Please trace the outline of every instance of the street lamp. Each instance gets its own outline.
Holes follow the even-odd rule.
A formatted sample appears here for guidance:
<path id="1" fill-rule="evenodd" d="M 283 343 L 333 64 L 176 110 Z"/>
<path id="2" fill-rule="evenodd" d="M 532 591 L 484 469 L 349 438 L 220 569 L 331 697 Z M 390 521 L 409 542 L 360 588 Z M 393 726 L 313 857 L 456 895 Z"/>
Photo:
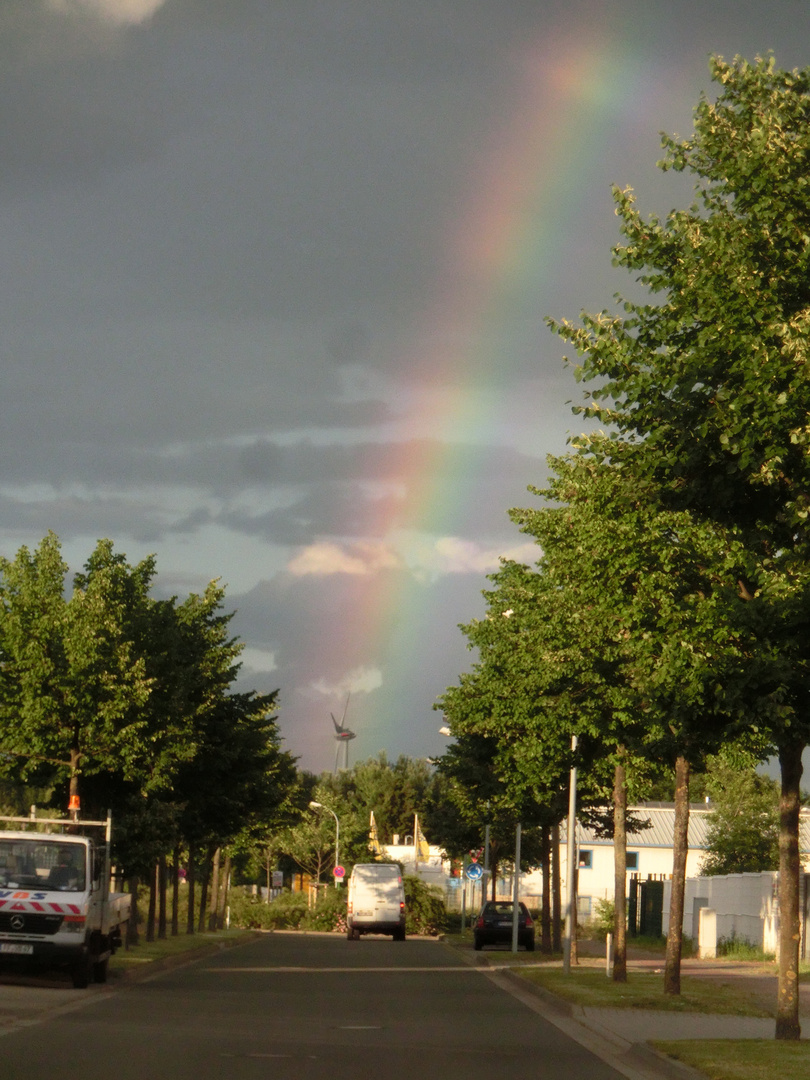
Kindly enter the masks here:
<path id="1" fill-rule="evenodd" d="M 328 807 L 317 801 L 313 800 L 309 802 L 310 809 L 323 809 L 328 811 L 335 818 L 336 826 L 335 857 L 335 867 L 339 866 L 339 821 L 336 813 Z M 333 880 L 336 887 L 339 883 L 339 879 L 333 875 Z"/>

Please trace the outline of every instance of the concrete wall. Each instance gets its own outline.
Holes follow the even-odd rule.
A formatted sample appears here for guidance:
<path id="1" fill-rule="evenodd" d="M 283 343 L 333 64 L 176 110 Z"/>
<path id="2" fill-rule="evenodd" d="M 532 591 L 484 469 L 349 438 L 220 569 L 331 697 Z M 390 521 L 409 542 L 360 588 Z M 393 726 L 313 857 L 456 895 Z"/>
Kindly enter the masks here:
<path id="1" fill-rule="evenodd" d="M 776 888 L 777 875 L 774 871 L 721 876 L 688 878 L 686 882 L 683 930 L 684 935 L 698 941 L 699 910 L 702 906 L 716 911 L 716 929 L 718 941 L 735 938 L 761 948 L 766 952 L 776 953 L 778 920 L 777 915 Z M 671 880 L 665 883 L 663 932 L 667 934 L 669 923 L 669 907 L 671 892 Z"/>

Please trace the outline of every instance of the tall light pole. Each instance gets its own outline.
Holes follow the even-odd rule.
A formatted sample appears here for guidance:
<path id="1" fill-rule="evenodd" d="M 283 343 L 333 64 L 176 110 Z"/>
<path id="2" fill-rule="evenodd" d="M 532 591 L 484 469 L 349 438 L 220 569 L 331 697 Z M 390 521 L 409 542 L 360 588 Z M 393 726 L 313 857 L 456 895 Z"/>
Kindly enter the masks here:
<path id="1" fill-rule="evenodd" d="M 339 820 L 336 813 L 330 808 L 319 802 L 313 800 L 309 802 L 310 809 L 323 809 L 328 811 L 335 818 L 336 826 L 335 855 L 335 867 L 339 866 Z M 333 882 L 337 888 L 339 882 L 338 878 L 333 875 Z"/>
<path id="2" fill-rule="evenodd" d="M 576 819 L 577 773 L 576 765 L 572 764 L 569 783 L 569 807 L 567 831 L 567 902 L 565 924 L 563 958 L 563 969 L 566 974 L 570 973 L 572 945 L 576 907 L 576 892 L 575 888 L 576 872 L 575 860 L 576 846 Z M 572 756 L 576 754 L 577 746 L 577 736 L 572 736 L 571 750 Z"/>

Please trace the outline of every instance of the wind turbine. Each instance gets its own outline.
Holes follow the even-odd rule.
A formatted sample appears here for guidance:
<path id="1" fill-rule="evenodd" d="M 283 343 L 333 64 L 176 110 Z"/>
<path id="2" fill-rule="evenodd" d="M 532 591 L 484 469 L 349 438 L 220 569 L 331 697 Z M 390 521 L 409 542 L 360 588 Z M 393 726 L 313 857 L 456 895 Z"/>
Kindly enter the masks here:
<path id="1" fill-rule="evenodd" d="M 341 748 L 343 748 L 344 754 L 343 768 L 348 771 L 349 759 L 349 742 L 356 737 L 354 733 L 346 727 L 346 718 L 350 697 L 350 693 L 347 698 L 340 724 L 336 719 L 334 714 L 330 714 L 335 729 L 336 749 L 334 775 L 337 775 Z"/>

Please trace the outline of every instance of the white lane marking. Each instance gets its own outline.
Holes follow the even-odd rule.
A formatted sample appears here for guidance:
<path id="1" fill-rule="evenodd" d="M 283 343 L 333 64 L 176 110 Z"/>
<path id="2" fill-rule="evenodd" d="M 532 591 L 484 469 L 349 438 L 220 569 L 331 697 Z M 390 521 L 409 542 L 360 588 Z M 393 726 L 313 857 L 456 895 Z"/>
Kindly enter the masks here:
<path id="1" fill-rule="evenodd" d="M 496 971 L 524 970 L 547 966 L 539 963 L 533 964 L 511 965 L 507 964 L 476 967 L 468 966 L 412 966 L 392 967 L 388 966 L 366 967 L 315 967 L 293 966 L 248 966 L 208 967 L 203 970 L 212 973 L 288 973 L 292 974 L 309 973 L 338 973 L 345 974 L 418 972 L 423 973 L 472 973 L 487 974 Z"/>

